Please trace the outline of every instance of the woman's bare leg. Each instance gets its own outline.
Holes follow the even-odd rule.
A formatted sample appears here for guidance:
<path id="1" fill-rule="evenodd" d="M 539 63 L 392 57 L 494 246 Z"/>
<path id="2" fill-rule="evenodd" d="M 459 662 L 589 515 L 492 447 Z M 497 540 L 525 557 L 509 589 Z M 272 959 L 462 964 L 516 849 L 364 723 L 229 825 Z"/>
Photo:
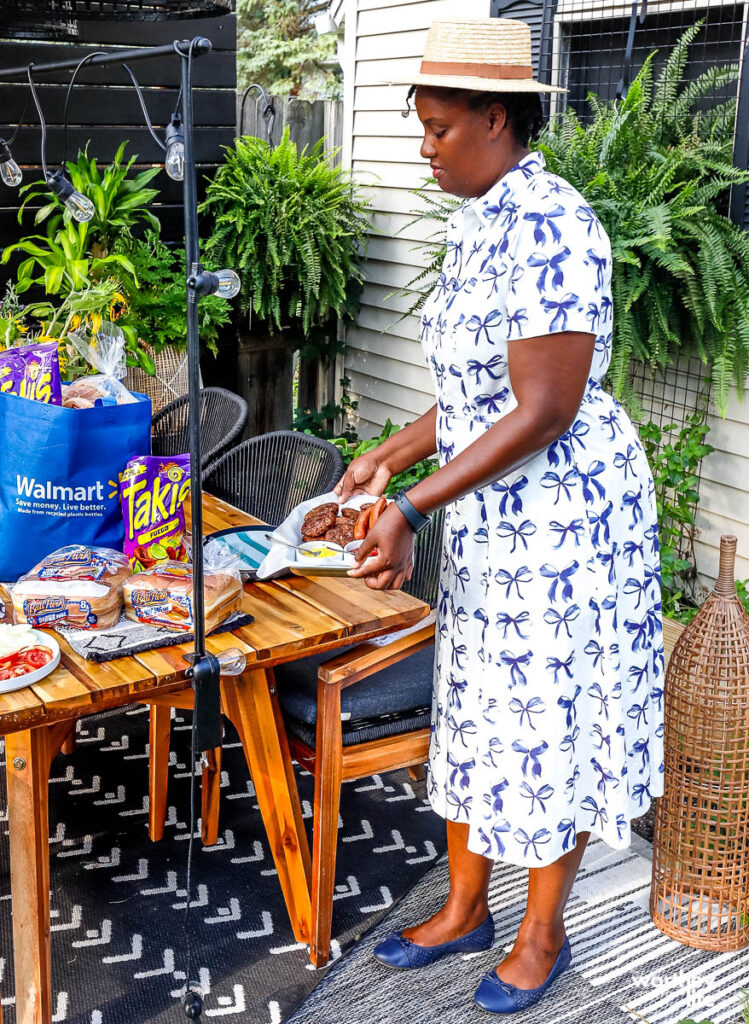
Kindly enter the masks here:
<path id="1" fill-rule="evenodd" d="M 521 924 L 512 950 L 497 968 L 498 977 L 520 988 L 533 989 L 545 981 L 564 942 L 565 934 L 563 915 L 590 833 L 583 832 L 578 834 L 576 847 L 547 867 L 529 869 L 528 895 L 525 915 Z"/>
<path id="2" fill-rule="evenodd" d="M 430 946 L 453 940 L 478 927 L 488 916 L 488 892 L 490 875 L 494 862 L 467 849 L 469 825 L 447 821 L 447 831 L 450 889 L 445 906 L 426 922 L 404 930 L 404 935 L 420 945 Z"/>

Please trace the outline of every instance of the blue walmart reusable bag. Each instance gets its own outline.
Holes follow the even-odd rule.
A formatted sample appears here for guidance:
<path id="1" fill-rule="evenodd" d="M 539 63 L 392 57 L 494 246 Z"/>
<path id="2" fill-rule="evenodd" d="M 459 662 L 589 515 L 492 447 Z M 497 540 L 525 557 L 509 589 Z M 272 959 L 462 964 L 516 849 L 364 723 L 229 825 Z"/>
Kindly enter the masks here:
<path id="1" fill-rule="evenodd" d="M 151 425 L 151 401 L 138 393 L 134 403 L 80 410 L 46 404 L 0 393 L 0 581 L 14 581 L 53 550 L 72 543 L 94 544 L 122 550 L 124 535 L 119 494 L 119 478 L 130 458 L 150 453 Z"/>

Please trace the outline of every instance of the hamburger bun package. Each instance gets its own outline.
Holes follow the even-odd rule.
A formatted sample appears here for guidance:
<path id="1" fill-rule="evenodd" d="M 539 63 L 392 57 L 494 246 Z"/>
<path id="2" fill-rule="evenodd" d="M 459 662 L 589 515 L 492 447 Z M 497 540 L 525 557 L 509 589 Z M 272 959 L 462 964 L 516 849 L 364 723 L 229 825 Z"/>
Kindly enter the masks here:
<path id="1" fill-rule="evenodd" d="M 11 596 L 16 623 L 26 623 L 35 627 L 55 627 L 65 625 L 81 629 L 104 629 L 113 626 L 119 619 L 122 609 L 122 584 L 131 571 L 122 553 L 108 548 L 79 545 L 69 545 L 54 552 L 40 562 L 11 588 Z"/>
<path id="2" fill-rule="evenodd" d="M 179 562 L 169 561 L 130 576 L 124 583 L 125 615 L 138 623 L 192 632 L 194 627 L 192 566 Z M 212 571 L 207 565 L 204 574 L 205 632 L 209 633 L 241 608 L 243 592 L 239 574 L 233 570 Z"/>
<path id="3" fill-rule="evenodd" d="M 173 456 L 138 456 L 129 461 L 122 476 L 120 495 L 125 531 L 124 551 L 133 572 L 137 573 L 154 567 L 163 562 L 187 562 L 188 552 L 185 540 L 185 503 L 190 493 L 190 454 Z"/>

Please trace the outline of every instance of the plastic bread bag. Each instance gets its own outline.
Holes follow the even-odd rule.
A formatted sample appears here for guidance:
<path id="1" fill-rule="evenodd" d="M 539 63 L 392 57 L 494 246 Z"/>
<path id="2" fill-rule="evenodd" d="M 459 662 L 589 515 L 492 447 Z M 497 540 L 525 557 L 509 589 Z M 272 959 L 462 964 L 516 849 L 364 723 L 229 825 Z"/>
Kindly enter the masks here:
<path id="1" fill-rule="evenodd" d="M 81 629 L 102 629 L 111 627 L 118 621 L 122 610 L 122 585 L 130 571 L 125 557 L 114 549 L 81 545 L 68 545 L 48 555 L 11 587 L 11 593 L 15 622 L 40 627 L 72 626 Z"/>
<path id="2" fill-rule="evenodd" d="M 194 627 L 193 580 L 192 565 L 169 561 L 133 575 L 123 582 L 125 615 L 136 622 L 190 633 Z M 209 633 L 242 607 L 242 586 L 238 570 L 216 571 L 206 568 L 204 572 L 205 631 Z"/>
<path id="3" fill-rule="evenodd" d="M 57 341 L 22 346 L 0 351 L 0 393 L 12 394 L 45 404 L 61 405 L 61 381 Z"/>
<path id="4" fill-rule="evenodd" d="M 186 544 L 185 504 L 190 492 L 190 457 L 188 453 L 174 456 L 138 456 L 129 460 L 122 476 L 120 496 L 125 530 L 124 552 L 134 573 L 143 571 L 165 561 L 182 562 L 189 560 Z"/>
<path id="5" fill-rule="evenodd" d="M 122 382 L 127 370 L 125 347 L 126 339 L 122 329 L 107 321 L 102 321 L 97 329 L 89 323 L 75 331 L 70 332 L 67 337 L 76 351 L 99 373 L 81 378 L 63 388 L 62 405 L 72 408 L 90 408 L 96 405 L 120 405 L 136 402 L 137 398 L 131 394 Z"/>

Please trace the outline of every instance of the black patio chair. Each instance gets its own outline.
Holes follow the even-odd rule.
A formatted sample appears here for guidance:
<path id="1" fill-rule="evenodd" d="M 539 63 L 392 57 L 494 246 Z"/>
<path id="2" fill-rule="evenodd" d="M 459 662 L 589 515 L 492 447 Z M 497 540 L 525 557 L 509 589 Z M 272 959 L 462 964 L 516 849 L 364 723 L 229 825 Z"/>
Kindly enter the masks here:
<path id="1" fill-rule="evenodd" d="M 241 434 L 246 423 L 248 411 L 246 402 L 239 396 L 222 388 L 208 387 L 200 391 L 201 414 L 201 461 L 203 470 L 229 449 Z M 154 415 L 152 422 L 152 451 L 154 455 L 174 455 L 186 452 L 189 448 L 188 422 L 189 408 L 189 395 L 184 395 L 165 406 Z"/>
<path id="2" fill-rule="evenodd" d="M 341 452 L 331 443 L 317 437 L 293 431 L 276 431 L 244 441 L 211 463 L 205 470 L 203 481 L 205 488 L 214 495 L 273 526 L 282 522 L 296 505 L 305 500 L 330 491 L 344 473 L 345 465 Z"/>

